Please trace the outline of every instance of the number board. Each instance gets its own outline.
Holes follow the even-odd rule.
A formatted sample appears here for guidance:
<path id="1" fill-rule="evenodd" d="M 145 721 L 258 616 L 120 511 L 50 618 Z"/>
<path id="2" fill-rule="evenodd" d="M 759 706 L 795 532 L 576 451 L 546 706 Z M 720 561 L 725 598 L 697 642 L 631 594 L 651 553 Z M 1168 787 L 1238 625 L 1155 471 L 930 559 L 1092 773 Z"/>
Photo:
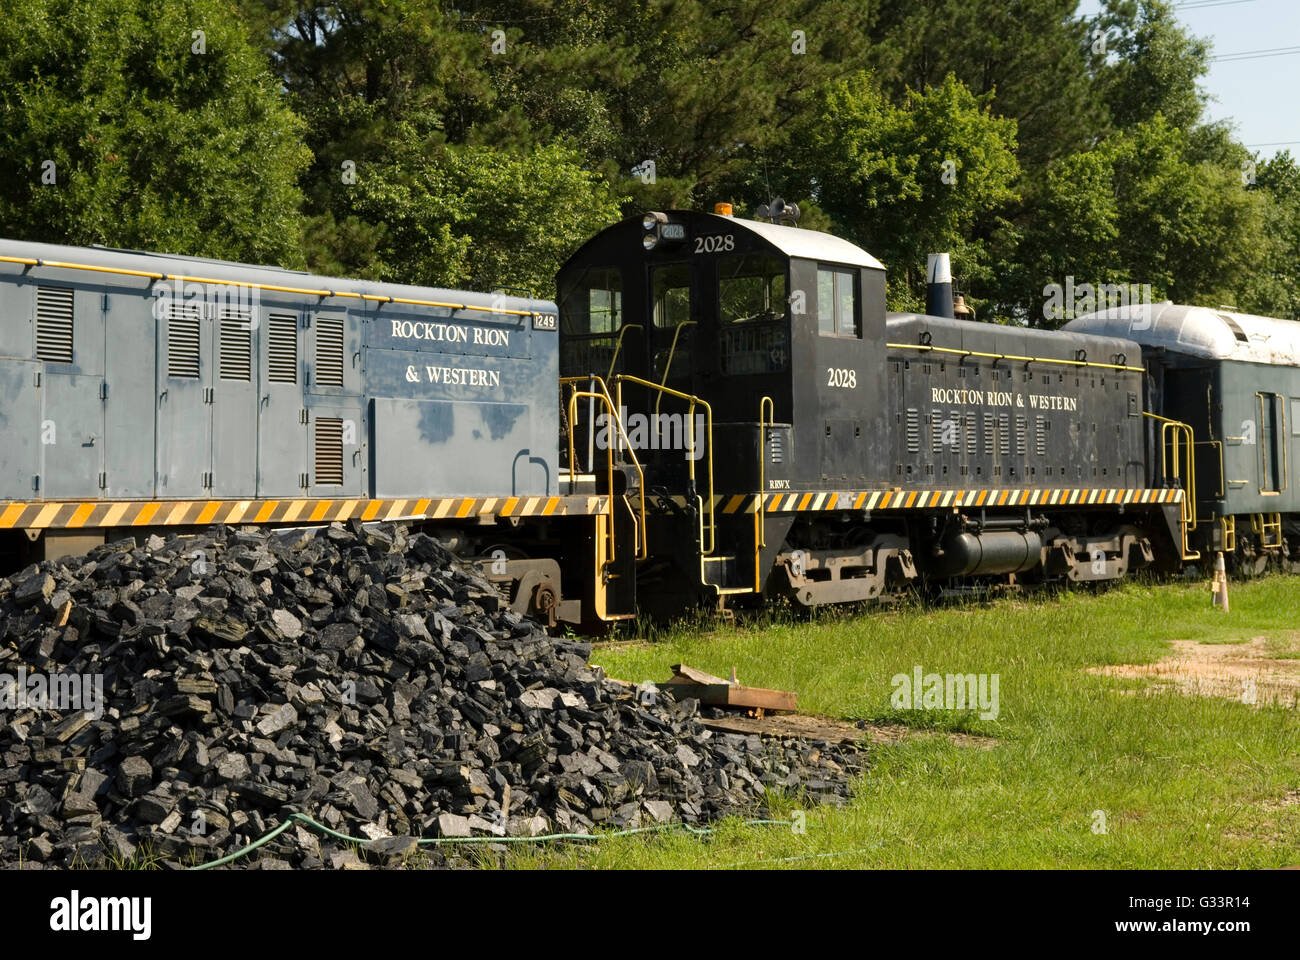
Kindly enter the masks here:
<path id="1" fill-rule="evenodd" d="M 735 249 L 735 240 L 734 235 L 728 234 L 726 235 L 700 236 L 695 237 L 694 254 L 729 252 Z"/>

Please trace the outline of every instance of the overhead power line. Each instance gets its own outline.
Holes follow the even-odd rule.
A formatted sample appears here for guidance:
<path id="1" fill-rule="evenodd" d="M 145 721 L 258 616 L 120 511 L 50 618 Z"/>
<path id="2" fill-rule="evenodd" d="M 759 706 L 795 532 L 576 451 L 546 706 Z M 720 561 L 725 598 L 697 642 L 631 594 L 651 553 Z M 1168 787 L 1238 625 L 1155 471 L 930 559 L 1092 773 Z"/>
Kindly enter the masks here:
<path id="1" fill-rule="evenodd" d="M 1176 3 L 1174 8 L 1178 9 L 1195 10 L 1204 8 L 1238 4 L 1250 2 L 1255 2 L 1255 0 L 1200 0 L 1200 2 L 1193 2 Z"/>
<path id="2" fill-rule="evenodd" d="M 1209 58 L 1212 62 L 1233 62 L 1243 60 L 1249 60 L 1290 55 L 1300 53 L 1300 45 L 1291 47 L 1262 49 L 1254 51 L 1244 51 L 1236 53 L 1220 55 Z"/>

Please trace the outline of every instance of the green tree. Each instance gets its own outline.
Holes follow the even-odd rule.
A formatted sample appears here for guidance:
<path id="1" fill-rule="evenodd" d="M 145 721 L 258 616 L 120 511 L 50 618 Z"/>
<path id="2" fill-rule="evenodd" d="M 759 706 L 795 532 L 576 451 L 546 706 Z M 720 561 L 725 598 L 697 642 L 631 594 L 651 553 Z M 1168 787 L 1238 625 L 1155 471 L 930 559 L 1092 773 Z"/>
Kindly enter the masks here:
<path id="1" fill-rule="evenodd" d="M 1102 56 L 1094 52 L 1094 25 L 1076 16 L 1077 0 L 878 0 L 867 5 L 875 12 L 868 34 L 867 57 L 884 91 L 897 103 L 909 89 L 922 92 L 942 84 L 950 73 L 977 96 L 991 95 L 993 111 L 1017 122 L 1019 164 L 1032 173 L 1051 159 L 1086 147 L 1105 127 L 1105 112 L 1092 75 Z"/>
<path id="2" fill-rule="evenodd" d="M 1244 281 L 1239 303 L 1245 310 L 1300 321 L 1300 167 L 1288 151 L 1282 151 L 1269 160 L 1247 165 L 1247 181 L 1254 180 L 1251 187 L 1265 195 L 1267 245 L 1260 251 L 1260 265 Z"/>
<path id="3" fill-rule="evenodd" d="M 1100 82 L 1113 124 L 1122 130 L 1152 120 L 1157 113 L 1174 126 L 1189 131 L 1201 121 L 1207 97 L 1198 84 L 1208 69 L 1209 46 L 1205 41 L 1194 37 L 1179 24 L 1172 5 L 1162 0 L 1107 0 L 1106 7 L 1097 21 L 1097 27 L 1108 34 L 1108 51 L 1115 56 L 1100 69 Z"/>
<path id="4" fill-rule="evenodd" d="M 0 230 L 6 235 L 34 240 L 80 244 L 98 243 L 297 266 L 301 264 L 301 195 L 296 183 L 310 156 L 301 143 L 302 125 L 283 100 L 234 10 L 221 0 L 10 0 L 0 21 L 0 160 L 7 173 L 0 188 Z"/>
<path id="5" fill-rule="evenodd" d="M 400 127 L 388 162 L 364 166 L 346 204 L 351 215 L 364 222 L 384 224 L 368 274 L 381 279 L 438 286 L 487 290 L 501 286 L 528 287 L 541 296 L 554 297 L 554 272 L 570 252 L 594 233 L 618 219 L 621 200 L 598 175 L 581 168 L 577 153 L 559 144 L 544 145 L 522 153 L 471 145 L 429 145 L 413 128 Z"/>
<path id="6" fill-rule="evenodd" d="M 1018 253 L 1018 295 L 1001 307 L 1034 323 L 1046 322 L 1041 311 L 1043 287 L 1075 277 L 1075 283 L 1150 283 L 1154 298 L 1216 306 L 1221 303 L 1261 305 L 1268 297 L 1256 279 L 1261 269 L 1267 271 L 1277 258 L 1270 232 L 1272 196 L 1266 191 L 1249 189 L 1239 165 L 1191 159 L 1188 134 L 1158 114 L 1104 140 L 1094 150 L 1062 158 L 1050 165 L 1045 182 L 1033 200 L 1037 211 Z"/>
<path id="7" fill-rule="evenodd" d="M 275 62 L 300 112 L 309 120 L 309 144 L 318 158 L 306 184 L 315 208 L 327 208 L 341 162 L 379 159 L 396 124 L 409 120 L 436 127 L 447 144 L 477 144 L 514 150 L 560 141 L 578 150 L 587 169 L 599 170 L 633 197 L 630 207 L 690 205 L 726 189 L 764 151 L 775 154 L 788 147 L 793 122 L 812 108 L 817 88 L 828 79 L 845 75 L 862 57 L 857 39 L 864 19 L 853 0 L 797 0 L 784 4 L 747 0 L 721 5 L 699 0 L 617 0 L 589 7 L 566 0 L 504 0 L 462 3 L 450 8 L 433 0 L 345 0 L 333 3 L 281 3 Z M 655 163 L 655 183 L 643 183 L 631 173 L 647 159 Z M 244 0 L 264 11 L 262 0 Z"/>
<path id="8" fill-rule="evenodd" d="M 909 92 L 902 105 L 892 105 L 867 73 L 831 85 L 824 95 L 821 112 L 799 134 L 809 145 L 790 173 L 834 223 L 835 231 L 872 252 L 889 266 L 891 306 L 916 306 L 928 252 L 951 251 L 959 271 L 967 278 L 985 277 L 990 264 L 987 244 L 971 236 L 976 217 L 994 212 L 1016 197 L 1012 186 L 1018 175 L 1015 121 L 992 115 L 988 96 L 976 97 L 951 75 L 925 92 Z"/>

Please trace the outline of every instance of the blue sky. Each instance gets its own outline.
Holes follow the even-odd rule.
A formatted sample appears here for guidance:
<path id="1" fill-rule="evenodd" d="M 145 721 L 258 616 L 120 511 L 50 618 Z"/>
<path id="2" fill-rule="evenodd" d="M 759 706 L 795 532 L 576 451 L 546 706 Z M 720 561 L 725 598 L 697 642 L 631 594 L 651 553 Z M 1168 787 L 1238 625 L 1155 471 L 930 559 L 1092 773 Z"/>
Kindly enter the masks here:
<path id="1" fill-rule="evenodd" d="M 1287 148 L 1295 155 L 1300 155 L 1300 50 L 1292 54 L 1226 62 L 1212 62 L 1202 87 L 1213 97 L 1207 108 L 1209 120 L 1232 120 L 1242 142 L 1266 156 Z M 1186 0 L 1174 3 L 1180 20 L 1192 34 L 1208 39 L 1213 47 L 1211 56 L 1300 46 L 1300 0 Z M 1078 13 L 1091 16 L 1101 8 L 1098 0 L 1081 0 Z M 1287 144 L 1276 144 L 1280 141 L 1297 141 Z"/>

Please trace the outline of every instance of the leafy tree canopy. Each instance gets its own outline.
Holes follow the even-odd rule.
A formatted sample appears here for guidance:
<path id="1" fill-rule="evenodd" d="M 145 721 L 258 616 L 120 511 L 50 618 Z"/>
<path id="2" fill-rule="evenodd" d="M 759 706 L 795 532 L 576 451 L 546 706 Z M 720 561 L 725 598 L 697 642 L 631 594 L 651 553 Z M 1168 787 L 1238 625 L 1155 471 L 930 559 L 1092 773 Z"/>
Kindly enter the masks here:
<path id="1" fill-rule="evenodd" d="M 10 237 L 79 244 L 99 243 L 298 266 L 302 261 L 299 179 L 310 157 L 302 143 L 303 127 L 266 71 L 264 58 L 222 0 L 9 0 L 0 23 L 0 160 L 8 171 L 0 185 L 0 232 Z"/>

